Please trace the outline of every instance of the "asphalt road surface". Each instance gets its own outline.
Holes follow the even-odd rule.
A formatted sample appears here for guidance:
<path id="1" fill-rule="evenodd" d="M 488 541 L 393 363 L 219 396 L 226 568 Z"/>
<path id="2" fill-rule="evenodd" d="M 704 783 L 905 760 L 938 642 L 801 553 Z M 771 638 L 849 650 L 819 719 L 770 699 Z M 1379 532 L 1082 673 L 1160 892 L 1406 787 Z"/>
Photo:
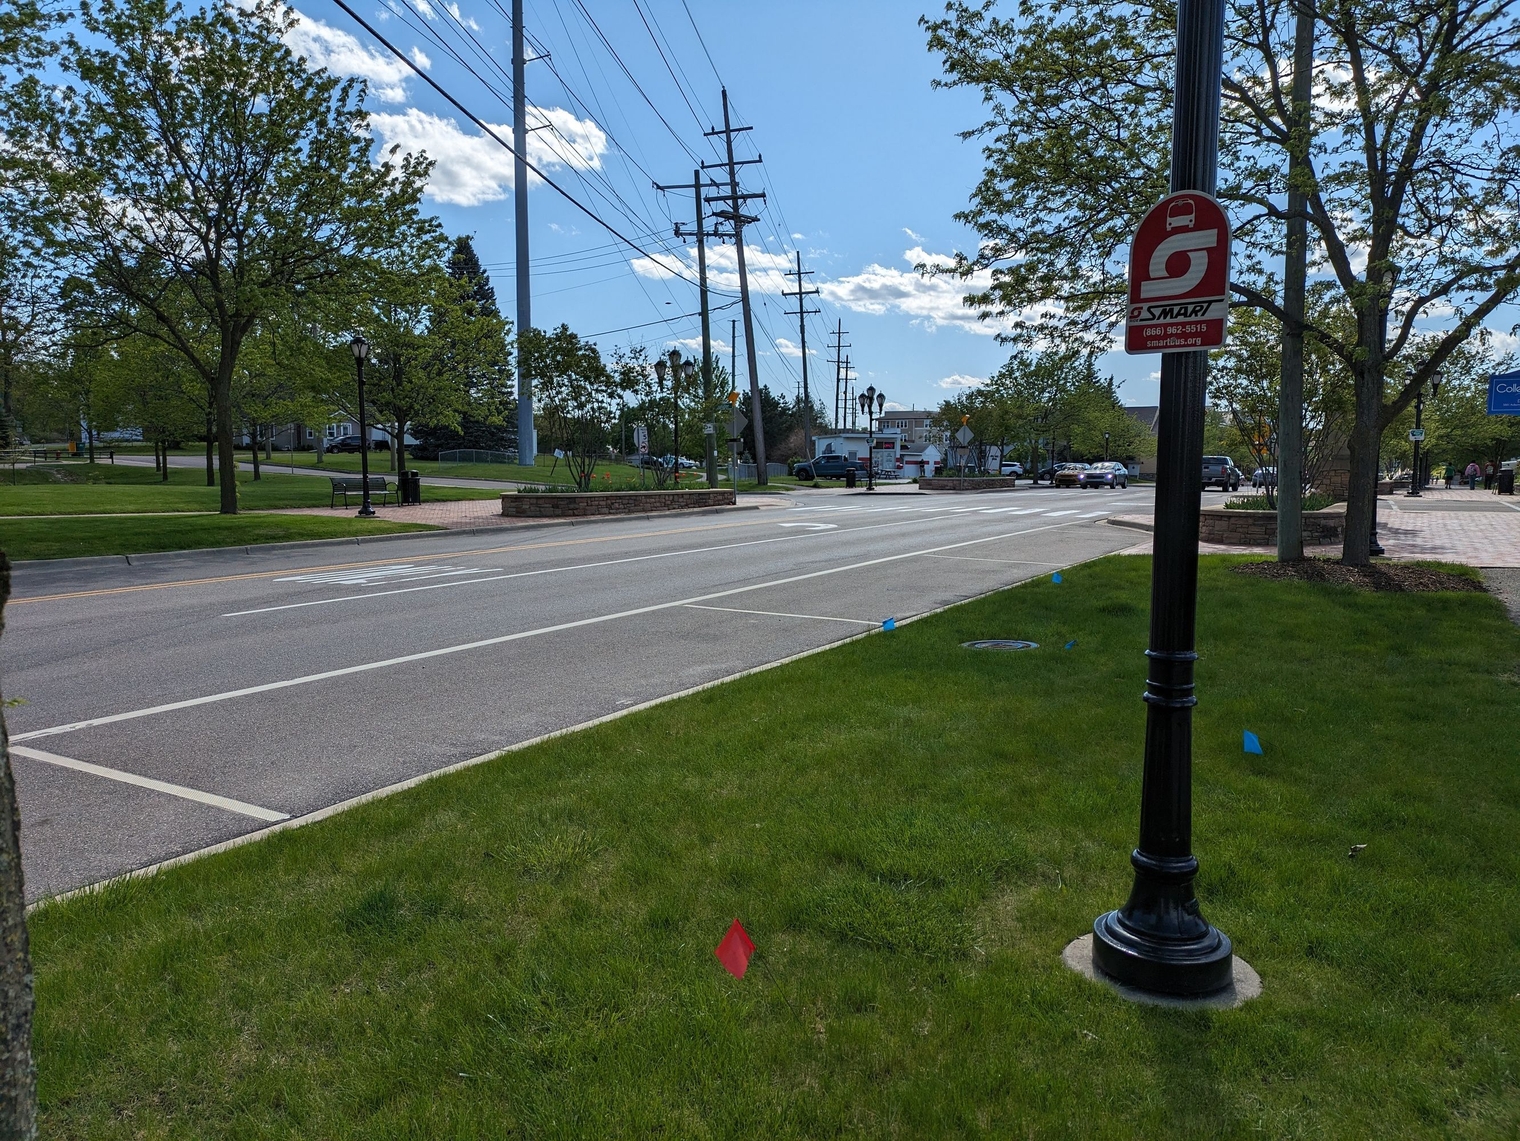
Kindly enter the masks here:
<path id="1" fill-rule="evenodd" d="M 1040 490 L 976 495 L 810 492 L 758 510 L 384 541 L 353 547 L 266 548 L 242 555 L 190 554 L 136 565 L 18 565 L 0 656 L 4 695 L 25 700 L 8 711 L 29 897 L 52 895 L 221 842 L 468 759 L 777 660 L 1134 544 L 1143 536 L 1102 522 L 1106 514 L 1147 512 L 1151 491 Z"/>

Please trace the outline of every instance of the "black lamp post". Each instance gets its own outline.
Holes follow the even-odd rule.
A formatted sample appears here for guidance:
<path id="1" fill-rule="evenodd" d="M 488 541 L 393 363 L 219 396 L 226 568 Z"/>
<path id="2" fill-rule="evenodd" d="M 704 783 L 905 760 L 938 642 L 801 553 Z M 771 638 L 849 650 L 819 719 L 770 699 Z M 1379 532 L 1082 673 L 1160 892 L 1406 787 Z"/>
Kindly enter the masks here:
<path id="1" fill-rule="evenodd" d="M 695 372 L 695 364 L 691 360 L 683 363 L 680 351 L 672 348 L 665 358 L 656 359 L 654 367 L 658 381 L 662 386 L 668 373 L 670 378 L 673 407 L 673 466 L 676 482 L 679 483 L 680 465 L 679 440 L 679 383 L 682 378 L 690 380 Z"/>
<path id="2" fill-rule="evenodd" d="M 1106 463 L 1109 459 L 1109 453 L 1110 433 L 1106 431 L 1103 433 L 1104 445 L 1104 459 Z"/>
<path id="3" fill-rule="evenodd" d="M 1194 685 L 1199 523 L 1207 351 L 1184 351 L 1162 355 L 1151 611 L 1145 703 L 1146 722 L 1138 846 L 1131 855 L 1133 886 L 1125 906 L 1094 921 L 1093 962 L 1103 973 L 1124 984 L 1159 993 L 1194 996 L 1224 989 L 1233 979 L 1232 941 L 1204 919 L 1193 887 L 1199 864 L 1191 850 L 1191 738 Z M 1171 190 L 1215 191 L 1225 12 L 1225 0 L 1180 0 L 1177 19 L 1177 55 L 1171 161 Z"/>
<path id="4" fill-rule="evenodd" d="M 351 347 L 356 363 L 357 376 L 359 431 L 361 442 L 361 463 L 362 503 L 357 517 L 372 517 L 376 514 L 371 503 L 369 477 L 369 441 L 367 433 L 367 417 L 364 382 L 364 365 L 371 345 L 360 335 L 356 335 L 351 342 Z"/>
<path id="5" fill-rule="evenodd" d="M 1406 497 L 1422 497 L 1421 487 L 1423 483 L 1421 463 L 1421 449 L 1422 437 L 1416 437 L 1413 441 L 1413 468 L 1410 487 L 1406 493 Z M 1423 396 L 1423 383 L 1416 393 L 1414 426 L 1417 431 L 1422 428 Z M 1432 400 L 1436 398 L 1440 384 L 1440 379 L 1437 375 L 1431 379 Z"/>
<path id="6" fill-rule="evenodd" d="M 874 490 L 874 427 L 884 411 L 886 400 L 884 392 L 878 393 L 873 386 L 868 386 L 866 392 L 859 394 L 858 398 L 860 411 L 867 417 L 868 433 L 868 490 Z"/>

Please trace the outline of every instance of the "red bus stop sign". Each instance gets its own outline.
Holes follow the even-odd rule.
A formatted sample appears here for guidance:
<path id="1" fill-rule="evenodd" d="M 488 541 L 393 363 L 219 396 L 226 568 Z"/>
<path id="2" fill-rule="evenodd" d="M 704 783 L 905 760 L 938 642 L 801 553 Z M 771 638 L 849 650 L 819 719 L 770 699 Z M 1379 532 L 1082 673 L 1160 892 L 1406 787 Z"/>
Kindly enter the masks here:
<path id="1" fill-rule="evenodd" d="M 1128 305 L 1126 325 L 1126 352 L 1133 354 L 1162 353 L 1216 348 L 1224 345 L 1228 304 L 1230 228 L 1224 211 L 1212 196 L 1194 190 L 1169 194 L 1149 210 L 1137 230 L 1130 252 Z"/>

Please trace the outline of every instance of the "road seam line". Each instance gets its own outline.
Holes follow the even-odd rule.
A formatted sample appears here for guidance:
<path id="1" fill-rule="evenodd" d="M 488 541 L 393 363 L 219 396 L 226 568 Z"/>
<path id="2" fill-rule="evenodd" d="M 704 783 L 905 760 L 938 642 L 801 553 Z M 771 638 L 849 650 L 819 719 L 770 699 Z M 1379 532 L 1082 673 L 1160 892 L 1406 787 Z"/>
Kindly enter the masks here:
<path id="1" fill-rule="evenodd" d="M 290 820 L 290 814 L 264 808 L 234 799 L 108 767 L 23 746 L 12 744 L 9 751 L 14 754 L 60 767 L 163 793 L 269 822 Z"/>
<path id="2" fill-rule="evenodd" d="M 863 620 L 848 618 L 756 610 L 688 604 L 687 608 L 731 613 L 792 618 L 847 623 L 870 626 L 875 626 L 880 624 L 873 620 Z"/>

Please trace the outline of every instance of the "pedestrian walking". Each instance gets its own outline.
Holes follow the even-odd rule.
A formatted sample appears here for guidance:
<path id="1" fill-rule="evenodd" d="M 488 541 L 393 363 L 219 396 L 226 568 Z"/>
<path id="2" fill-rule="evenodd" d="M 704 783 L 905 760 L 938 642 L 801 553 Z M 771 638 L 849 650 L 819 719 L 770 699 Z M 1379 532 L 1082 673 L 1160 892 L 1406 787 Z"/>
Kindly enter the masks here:
<path id="1" fill-rule="evenodd" d="M 1484 490 L 1488 491 L 1493 489 L 1497 475 L 1497 465 L 1492 459 L 1485 463 L 1483 470 L 1484 486 Z"/>
<path id="2" fill-rule="evenodd" d="M 1444 471 L 1444 482 L 1446 490 L 1451 490 L 1456 470 L 1452 463 L 1448 461 L 1445 466 Z"/>
<path id="3" fill-rule="evenodd" d="M 1480 474 L 1480 470 L 1476 461 L 1471 461 L 1467 466 L 1464 472 L 1464 476 L 1468 484 L 1469 490 L 1476 490 L 1476 482 Z"/>

